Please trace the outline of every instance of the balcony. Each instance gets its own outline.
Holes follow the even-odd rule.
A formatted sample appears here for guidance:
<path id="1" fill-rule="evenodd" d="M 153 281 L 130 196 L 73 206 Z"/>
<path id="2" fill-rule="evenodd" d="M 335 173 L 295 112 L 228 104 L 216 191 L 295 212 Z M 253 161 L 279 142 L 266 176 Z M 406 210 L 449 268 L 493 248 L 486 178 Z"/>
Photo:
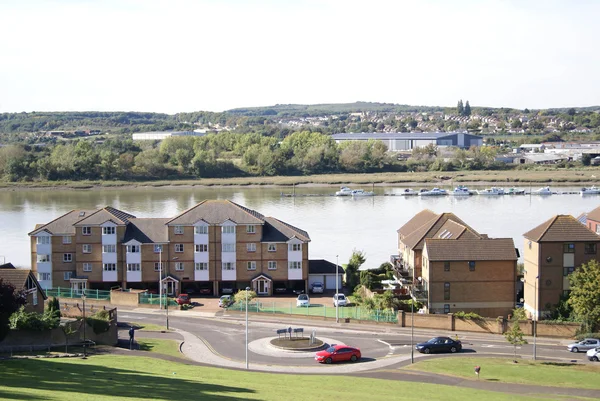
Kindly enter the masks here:
<path id="1" fill-rule="evenodd" d="M 412 287 L 411 294 L 412 296 L 415 300 L 426 303 L 428 300 L 428 292 L 423 286 L 419 285 L 415 285 Z"/>
<path id="2" fill-rule="evenodd" d="M 394 272 L 396 277 L 408 279 L 412 277 L 412 270 L 405 264 L 401 255 L 391 255 L 390 259 L 390 263 L 392 264 Z"/>

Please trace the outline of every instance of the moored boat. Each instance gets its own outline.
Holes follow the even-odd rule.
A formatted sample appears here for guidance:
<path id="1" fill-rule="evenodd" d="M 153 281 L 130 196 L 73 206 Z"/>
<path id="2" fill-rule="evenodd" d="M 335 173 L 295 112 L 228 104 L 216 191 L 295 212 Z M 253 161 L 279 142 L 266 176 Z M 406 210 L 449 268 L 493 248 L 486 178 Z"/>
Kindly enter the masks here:
<path id="1" fill-rule="evenodd" d="M 400 193 L 400 195 L 405 196 L 414 196 L 418 195 L 418 192 L 410 188 L 406 188 L 403 192 Z"/>
<path id="2" fill-rule="evenodd" d="M 472 195 L 471 191 L 466 187 L 461 185 L 457 187 L 452 191 L 451 190 L 450 195 L 457 196 L 467 196 Z"/>
<path id="3" fill-rule="evenodd" d="M 533 195 L 551 195 L 552 193 L 549 186 L 545 186 L 547 187 L 543 187 L 531 193 Z"/>
<path id="4" fill-rule="evenodd" d="M 440 196 L 447 195 L 447 191 L 443 189 L 438 188 L 434 188 L 430 190 L 425 190 L 418 193 L 418 196 Z"/>
<path id="5" fill-rule="evenodd" d="M 348 187 L 342 186 L 339 191 L 338 190 L 335 194 L 335 196 L 352 196 L 352 195 L 353 190 L 352 189 Z"/>
<path id="6" fill-rule="evenodd" d="M 490 196 L 504 195 L 505 192 L 503 188 L 493 187 L 491 188 L 487 188 L 483 190 L 478 190 L 477 193 L 479 195 L 492 195 Z"/>
<path id="7" fill-rule="evenodd" d="M 600 188 L 598 188 L 594 186 L 586 188 L 585 187 L 581 189 L 580 194 L 583 195 L 595 195 L 600 194 Z"/>
<path id="8" fill-rule="evenodd" d="M 370 191 L 365 191 L 361 189 L 357 189 L 359 190 L 353 190 L 351 196 L 355 197 L 368 196 L 374 196 L 374 192 Z"/>
<path id="9" fill-rule="evenodd" d="M 505 193 L 505 194 L 510 195 L 521 195 L 525 194 L 525 190 L 520 188 L 514 187 L 510 187 Z"/>

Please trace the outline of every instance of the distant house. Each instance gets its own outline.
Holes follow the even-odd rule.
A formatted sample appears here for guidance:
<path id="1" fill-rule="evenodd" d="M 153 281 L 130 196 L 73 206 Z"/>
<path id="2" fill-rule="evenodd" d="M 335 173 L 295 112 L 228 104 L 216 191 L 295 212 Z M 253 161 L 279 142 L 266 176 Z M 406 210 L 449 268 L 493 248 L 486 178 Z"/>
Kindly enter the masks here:
<path id="1" fill-rule="evenodd" d="M 388 150 L 397 152 L 404 151 L 410 151 L 419 147 L 425 147 L 429 145 L 442 146 L 453 146 L 467 149 L 473 146 L 483 146 L 483 138 L 479 136 L 473 135 L 467 133 L 449 132 L 438 132 L 430 133 L 347 133 L 333 134 L 332 138 L 338 143 L 349 141 L 367 141 L 371 139 L 381 141 L 387 146 Z"/>
<path id="2" fill-rule="evenodd" d="M 201 137 L 206 135 L 206 129 L 201 131 L 160 131 L 150 132 L 136 133 L 132 134 L 132 138 L 134 141 L 145 140 L 163 140 L 167 138 L 176 137 L 183 137 L 188 136 Z"/>
<path id="3" fill-rule="evenodd" d="M 330 262 L 322 259 L 316 259 L 314 260 L 309 260 L 309 270 L 308 281 L 309 287 L 311 287 L 313 283 L 318 282 L 323 284 L 325 290 L 331 290 L 335 291 L 336 287 L 336 277 L 338 281 L 338 289 L 342 290 L 342 279 L 345 273 L 343 268 L 338 265 L 336 275 L 336 264 Z"/>
<path id="4" fill-rule="evenodd" d="M 25 290 L 27 301 L 24 309 L 28 312 L 35 312 L 42 313 L 44 310 L 44 300 L 47 298 L 39 283 L 30 269 L 16 269 L 11 263 L 0 265 L 0 279 L 5 283 L 9 283 L 14 286 L 16 290 Z"/>

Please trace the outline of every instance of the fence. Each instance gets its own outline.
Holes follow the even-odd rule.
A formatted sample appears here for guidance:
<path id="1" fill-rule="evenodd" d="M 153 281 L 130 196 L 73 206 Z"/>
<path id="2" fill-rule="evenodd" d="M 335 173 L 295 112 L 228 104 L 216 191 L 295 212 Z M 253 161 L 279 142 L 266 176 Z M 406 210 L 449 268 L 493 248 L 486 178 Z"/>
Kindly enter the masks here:
<path id="1" fill-rule="evenodd" d="M 281 314 L 316 317 L 332 318 L 336 318 L 336 308 L 333 306 L 329 306 L 317 304 L 312 304 L 308 307 L 304 306 L 296 306 L 296 302 L 267 302 L 259 301 L 248 303 L 248 311 L 254 313 Z M 356 306 L 354 307 L 338 307 L 339 319 L 349 319 L 381 322 L 398 323 L 396 311 L 369 310 Z M 245 302 L 236 302 L 226 309 L 226 310 L 245 312 L 246 308 Z"/>
<path id="2" fill-rule="evenodd" d="M 80 299 L 84 293 L 87 299 L 102 300 L 110 300 L 110 291 L 98 290 L 90 289 L 80 290 L 69 288 L 64 288 L 59 287 L 45 290 L 47 297 L 68 298 L 73 298 Z"/>
<path id="3" fill-rule="evenodd" d="M 161 302 L 161 298 L 158 294 L 144 293 L 139 293 L 139 303 L 142 304 L 159 305 Z M 163 297 L 162 298 L 162 304 L 163 306 L 167 305 L 167 299 L 169 306 L 176 306 L 178 305 L 174 298 Z"/>

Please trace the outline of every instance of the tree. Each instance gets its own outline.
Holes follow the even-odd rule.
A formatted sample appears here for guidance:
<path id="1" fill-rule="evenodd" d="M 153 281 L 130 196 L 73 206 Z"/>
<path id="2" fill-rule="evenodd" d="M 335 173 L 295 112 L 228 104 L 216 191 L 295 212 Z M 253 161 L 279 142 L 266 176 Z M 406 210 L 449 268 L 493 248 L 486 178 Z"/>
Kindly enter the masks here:
<path id="1" fill-rule="evenodd" d="M 517 346 L 524 345 L 528 343 L 524 338 L 524 335 L 522 331 L 520 326 L 519 321 L 522 315 L 519 311 L 515 310 L 513 313 L 512 324 L 509 331 L 507 331 L 504 335 L 508 342 L 513 345 L 514 349 L 514 355 L 516 360 L 517 356 L 516 351 L 517 350 Z"/>
<path id="2" fill-rule="evenodd" d="M 26 304 L 26 293 L 22 290 L 16 290 L 12 284 L 8 283 L 4 283 L 2 279 L 0 279 L 0 341 L 2 341 L 8 333 L 9 328 L 10 316 Z"/>
<path id="3" fill-rule="evenodd" d="M 346 282 L 346 286 L 352 290 L 360 283 L 360 278 L 359 269 L 362 264 L 366 261 L 366 257 L 362 251 L 358 251 L 354 249 L 351 257 L 345 268 Z"/>
<path id="4" fill-rule="evenodd" d="M 596 260 L 592 260 L 583 264 L 572 273 L 569 277 L 571 291 L 568 303 L 572 306 L 575 315 L 583 324 L 583 329 L 587 332 L 593 332 L 600 321 L 600 264 Z"/>
<path id="5" fill-rule="evenodd" d="M 253 299 L 257 297 L 257 295 L 255 291 L 249 290 L 248 291 L 244 290 L 240 290 L 235 294 L 234 298 L 235 302 L 240 303 L 245 305 L 246 299 L 250 302 Z"/>
<path id="6" fill-rule="evenodd" d="M 459 115 L 463 115 L 464 111 L 464 108 L 462 100 L 459 100 L 458 104 L 457 105 L 457 114 Z"/>
<path id="7" fill-rule="evenodd" d="M 471 108 L 468 100 L 467 99 L 465 106 L 464 105 L 464 110 L 463 115 L 466 116 L 470 116 L 471 114 Z"/>

